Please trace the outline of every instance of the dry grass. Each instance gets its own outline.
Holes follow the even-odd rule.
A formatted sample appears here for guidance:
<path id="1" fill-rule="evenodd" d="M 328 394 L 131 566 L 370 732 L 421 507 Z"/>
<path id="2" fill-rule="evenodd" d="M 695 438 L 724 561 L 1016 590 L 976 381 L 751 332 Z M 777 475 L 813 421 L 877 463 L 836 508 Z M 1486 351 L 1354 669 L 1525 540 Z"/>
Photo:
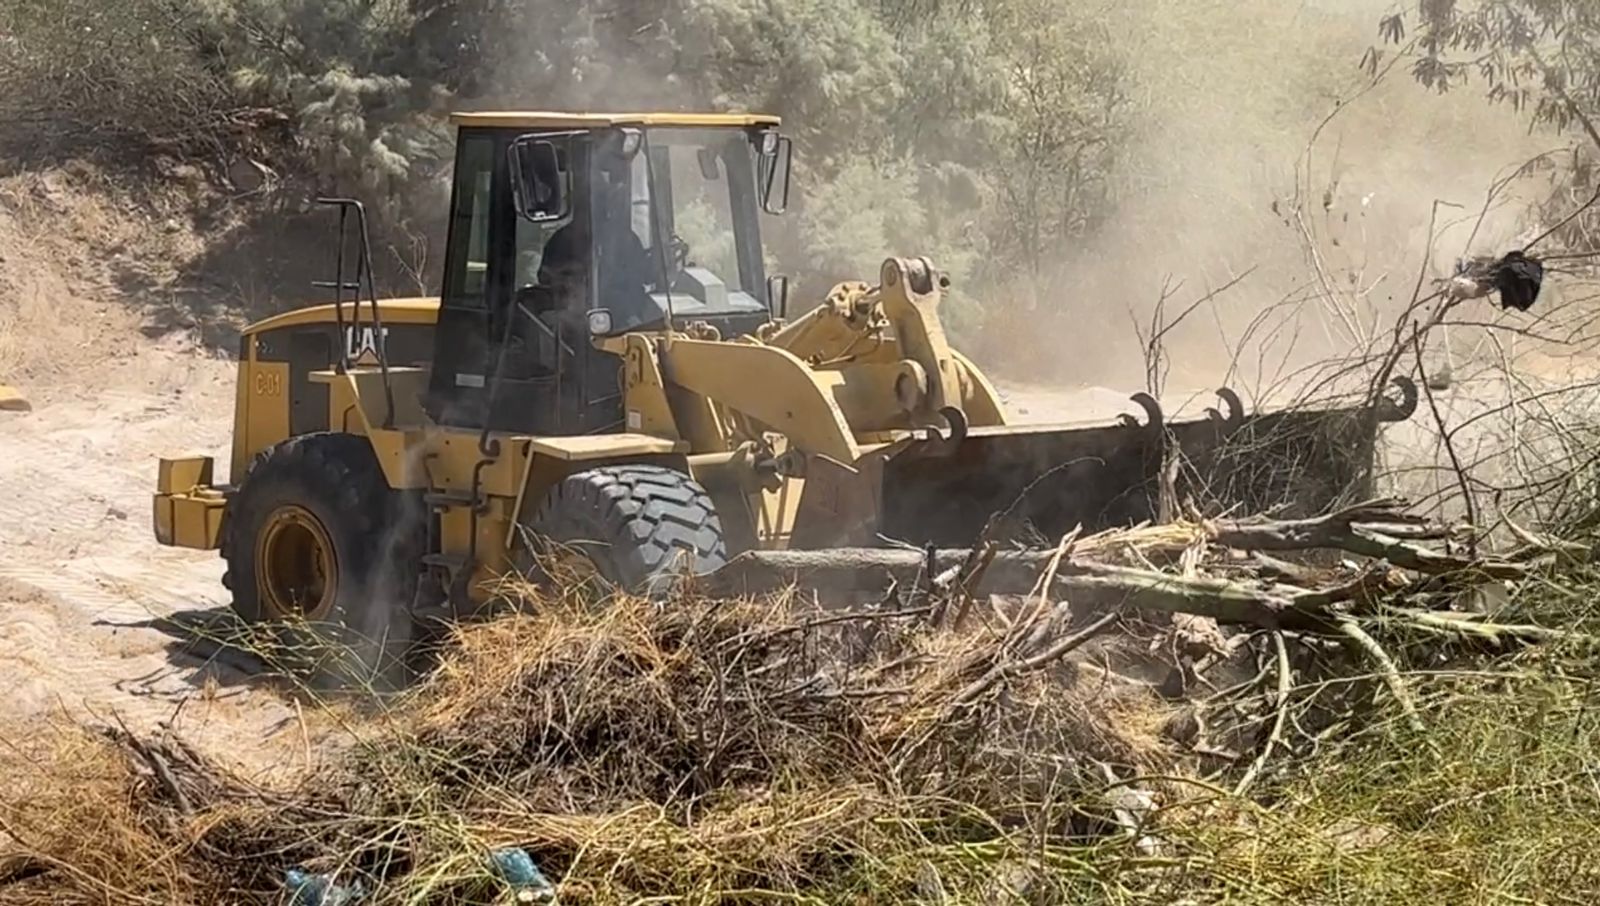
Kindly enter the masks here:
<path id="1" fill-rule="evenodd" d="M 1598 880 L 1578 856 L 1599 826 L 1600 790 L 1592 773 L 1598 720 L 1588 698 L 1593 655 L 1538 648 L 1496 662 L 1391 633 L 1385 637 L 1419 699 L 1428 734 L 1410 735 L 1370 678 L 1333 650 L 1300 640 L 1288 731 L 1246 800 L 1226 792 L 1255 756 L 1274 708 L 1269 681 L 1197 702 L 1237 730 L 1240 756 L 1220 759 L 1185 750 L 1170 733 L 1177 708 L 1122 674 L 1144 647 L 1128 631 L 970 695 L 976 680 L 1014 659 L 1017 632 L 1000 623 L 934 630 L 921 608 L 823 616 L 786 597 L 740 601 L 551 600 L 529 595 L 522 614 L 459 630 L 441 666 L 422 686 L 353 723 L 346 752 L 286 791 L 256 788 L 210 765 L 178 740 L 136 740 L 120 730 L 71 733 L 7 757 L 0 818 L 22 860 L 0 861 L 0 901 L 22 903 L 272 903 L 290 865 L 364 881 L 377 903 L 489 903 L 505 893 L 486 868 L 493 847 L 523 846 L 558 886 L 562 903 L 909 902 L 1562 902 Z M 1593 616 L 1562 594 L 1533 590 L 1513 601 L 1522 616 L 1593 631 Z M 1111 802 L 1136 787 L 1159 803 L 1142 841 L 1118 828 Z M 1051 629 L 1071 634 L 1093 615 L 1080 615 Z"/>
<path id="2" fill-rule="evenodd" d="M 967 875 L 945 881 L 974 889 L 988 877 L 967 855 L 970 844 L 1000 860 L 1041 843 L 1050 851 L 1093 838 L 1108 816 L 1084 791 L 1099 783 L 1098 761 L 1141 772 L 1164 771 L 1175 754 L 1156 734 L 1163 708 L 1142 685 L 1113 685 L 1067 661 L 1019 675 L 1004 693 L 952 708 L 952 699 L 1003 657 L 1000 632 L 931 632 L 917 615 L 845 620 L 798 617 L 791 601 L 679 601 L 665 608 L 627 598 L 600 608 L 534 599 L 534 613 L 460 630 L 453 653 L 427 683 L 358 727 L 349 753 L 290 793 L 254 789 L 218 771 L 174 740 L 149 744 L 154 760 L 124 734 L 76 738 L 7 790 L 4 825 L 31 852 L 46 856 L 47 874 L 0 891 L 22 902 L 97 902 L 113 889 L 125 902 L 267 902 L 290 864 L 367 878 L 386 902 L 483 902 L 489 890 L 483 855 L 494 845 L 523 845 L 561 884 L 563 902 L 620 902 L 669 893 L 696 901 L 854 892 L 872 896 L 912 896 L 921 860 L 955 860 Z"/>

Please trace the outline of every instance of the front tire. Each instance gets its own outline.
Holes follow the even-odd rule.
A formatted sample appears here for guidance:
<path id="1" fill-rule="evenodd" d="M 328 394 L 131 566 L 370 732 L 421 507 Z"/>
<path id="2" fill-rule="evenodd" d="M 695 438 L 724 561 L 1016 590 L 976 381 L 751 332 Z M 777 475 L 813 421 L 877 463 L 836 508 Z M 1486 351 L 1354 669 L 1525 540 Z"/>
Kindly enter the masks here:
<path id="1" fill-rule="evenodd" d="M 257 456 L 229 507 L 223 530 L 222 549 L 235 612 L 245 623 L 270 627 L 293 671 L 317 687 L 395 689 L 410 679 L 406 666 L 416 632 L 410 608 L 418 570 L 414 539 L 422 524 L 408 497 L 389 488 L 368 441 L 352 434 L 313 434 L 290 439 Z"/>
<path id="2" fill-rule="evenodd" d="M 616 465 L 592 469 L 569 475 L 551 489 L 527 526 L 536 539 L 582 555 L 607 582 L 628 592 L 658 597 L 669 594 L 679 574 L 705 575 L 723 566 L 728 558 L 721 523 L 707 490 L 683 472 L 654 465 Z"/>

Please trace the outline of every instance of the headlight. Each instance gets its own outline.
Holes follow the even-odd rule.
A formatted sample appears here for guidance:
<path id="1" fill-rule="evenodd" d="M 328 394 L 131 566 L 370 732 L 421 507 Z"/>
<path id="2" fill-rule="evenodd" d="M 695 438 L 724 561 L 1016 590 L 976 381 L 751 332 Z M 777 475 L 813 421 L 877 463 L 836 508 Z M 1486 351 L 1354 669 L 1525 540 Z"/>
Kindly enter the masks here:
<path id="1" fill-rule="evenodd" d="M 589 333 L 593 336 L 606 336 L 612 331 L 612 319 L 610 311 L 602 308 L 589 311 L 587 317 Z"/>
<path id="2" fill-rule="evenodd" d="M 771 156 L 777 153 L 779 141 L 779 133 L 775 130 L 770 130 L 763 133 L 761 138 L 760 153 L 764 156 Z"/>

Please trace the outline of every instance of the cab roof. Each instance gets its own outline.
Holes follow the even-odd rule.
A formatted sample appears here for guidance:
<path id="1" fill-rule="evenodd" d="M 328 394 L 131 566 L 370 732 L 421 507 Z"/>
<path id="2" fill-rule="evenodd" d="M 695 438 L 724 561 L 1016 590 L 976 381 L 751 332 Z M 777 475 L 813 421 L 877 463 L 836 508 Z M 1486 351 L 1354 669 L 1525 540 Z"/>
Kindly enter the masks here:
<path id="1" fill-rule="evenodd" d="M 723 113 L 644 112 L 628 113 L 527 111 L 484 111 L 480 112 L 459 112 L 452 115 L 451 122 L 461 127 L 513 128 L 595 129 L 622 126 L 659 127 L 751 127 L 778 126 L 781 122 L 779 117 L 759 114 Z"/>

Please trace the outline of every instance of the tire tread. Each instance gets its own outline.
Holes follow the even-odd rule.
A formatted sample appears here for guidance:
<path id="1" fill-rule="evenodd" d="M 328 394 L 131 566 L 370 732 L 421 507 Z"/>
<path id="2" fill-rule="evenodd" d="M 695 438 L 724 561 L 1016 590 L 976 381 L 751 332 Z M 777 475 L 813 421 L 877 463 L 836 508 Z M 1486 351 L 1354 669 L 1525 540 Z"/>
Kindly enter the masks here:
<path id="1" fill-rule="evenodd" d="M 610 580 L 634 589 L 651 588 L 666 575 L 679 553 L 693 556 L 695 574 L 705 574 L 722 567 L 728 558 L 720 521 L 714 503 L 704 488 L 683 472 L 657 465 L 612 465 L 572 474 L 552 488 L 529 525 L 534 533 L 561 543 L 596 541 L 609 549 Z"/>

